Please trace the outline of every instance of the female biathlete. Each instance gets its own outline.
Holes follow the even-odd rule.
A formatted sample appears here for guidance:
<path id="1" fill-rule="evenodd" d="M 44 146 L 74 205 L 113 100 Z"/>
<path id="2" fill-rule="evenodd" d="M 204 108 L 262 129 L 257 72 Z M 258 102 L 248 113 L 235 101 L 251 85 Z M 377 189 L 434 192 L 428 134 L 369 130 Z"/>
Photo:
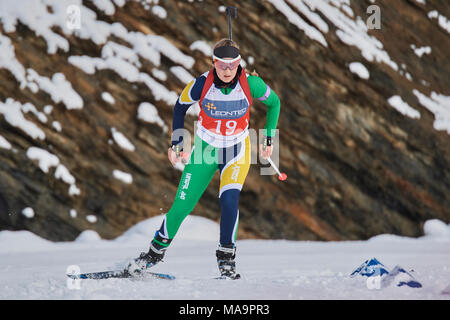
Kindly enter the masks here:
<path id="1" fill-rule="evenodd" d="M 240 193 L 249 170 L 251 153 L 250 138 L 248 130 L 250 110 L 253 98 L 260 100 L 268 107 L 263 142 L 260 146 L 260 153 L 265 159 L 272 154 L 272 141 L 277 125 L 280 109 L 280 100 L 273 90 L 257 75 L 248 75 L 240 65 L 241 58 L 237 44 L 230 39 L 223 39 L 214 46 L 213 55 L 213 68 L 188 84 L 181 93 L 174 108 L 172 145 L 168 150 L 168 157 L 173 165 L 183 159 L 189 158 L 182 148 L 183 138 L 175 135 L 175 130 L 184 128 L 184 119 L 186 112 L 191 105 L 198 101 L 201 108 L 192 152 L 184 169 L 173 204 L 152 241 L 148 253 L 143 252 L 129 268 L 144 269 L 150 267 L 162 260 L 166 250 L 175 236 L 183 220 L 191 213 L 217 170 L 220 170 L 220 184 L 219 195 L 221 211 L 220 230 L 220 241 L 216 254 L 220 275 L 234 279 L 241 277 L 235 271 L 236 238 L 239 214 L 238 205 Z"/>

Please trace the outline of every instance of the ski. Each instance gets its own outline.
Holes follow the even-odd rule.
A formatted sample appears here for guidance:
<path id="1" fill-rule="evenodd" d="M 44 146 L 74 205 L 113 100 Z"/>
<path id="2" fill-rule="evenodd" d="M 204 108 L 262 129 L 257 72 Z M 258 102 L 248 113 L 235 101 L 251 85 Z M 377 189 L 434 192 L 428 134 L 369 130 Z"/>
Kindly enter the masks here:
<path id="1" fill-rule="evenodd" d="M 131 278 L 140 279 L 138 278 L 149 276 L 161 279 L 170 280 L 174 280 L 175 276 L 168 274 L 154 272 L 144 271 L 137 273 L 131 273 L 126 270 L 117 270 L 115 271 L 105 271 L 88 273 L 80 274 L 67 274 L 68 277 L 74 279 L 93 279 L 100 280 L 98 279 L 121 278 Z"/>

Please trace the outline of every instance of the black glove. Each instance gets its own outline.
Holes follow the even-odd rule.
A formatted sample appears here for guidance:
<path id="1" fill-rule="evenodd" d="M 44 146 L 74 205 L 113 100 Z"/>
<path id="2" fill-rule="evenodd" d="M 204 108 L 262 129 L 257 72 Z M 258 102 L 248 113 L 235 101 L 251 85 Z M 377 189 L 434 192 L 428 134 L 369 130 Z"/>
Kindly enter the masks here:
<path id="1" fill-rule="evenodd" d="M 267 149 L 265 148 L 271 146 L 272 144 L 272 137 L 268 137 L 264 136 L 262 144 L 263 146 L 263 150 Z"/>

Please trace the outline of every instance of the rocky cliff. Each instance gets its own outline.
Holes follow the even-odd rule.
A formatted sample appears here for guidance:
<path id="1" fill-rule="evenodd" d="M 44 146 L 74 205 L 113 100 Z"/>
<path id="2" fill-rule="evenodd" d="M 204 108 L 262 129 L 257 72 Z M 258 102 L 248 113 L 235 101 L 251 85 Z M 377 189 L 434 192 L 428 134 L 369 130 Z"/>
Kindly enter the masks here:
<path id="1" fill-rule="evenodd" d="M 436 218 L 450 223 L 450 65 L 447 60 L 450 44 L 450 3 L 446 1 L 416 0 L 380 1 L 354 0 L 188 1 L 130 1 L 118 0 L 74 1 L 30 0 L 19 2 L 0 0 L 0 230 L 29 230 L 50 240 L 72 240 L 84 229 L 95 229 L 103 238 L 114 238 L 142 219 L 168 212 L 175 194 L 182 168 L 173 168 L 167 159 L 167 148 L 170 140 L 173 105 L 185 84 L 210 68 L 211 46 L 229 33 L 223 6 L 236 5 L 238 17 L 233 23 L 233 39 L 239 43 L 247 69 L 255 69 L 279 96 L 282 104 L 279 122 L 279 166 L 289 177 L 284 183 L 275 177 L 260 175 L 261 162 L 252 166 L 240 198 L 240 238 L 271 238 L 328 240 L 365 239 L 381 233 L 420 237 L 424 221 Z M 193 212 L 217 221 L 220 217 L 218 194 L 219 179 L 217 174 Z M 255 101 L 251 115 L 251 127 L 257 130 L 264 126 L 266 106 Z M 185 121 L 186 127 L 192 133 L 199 106 L 193 106 Z"/>

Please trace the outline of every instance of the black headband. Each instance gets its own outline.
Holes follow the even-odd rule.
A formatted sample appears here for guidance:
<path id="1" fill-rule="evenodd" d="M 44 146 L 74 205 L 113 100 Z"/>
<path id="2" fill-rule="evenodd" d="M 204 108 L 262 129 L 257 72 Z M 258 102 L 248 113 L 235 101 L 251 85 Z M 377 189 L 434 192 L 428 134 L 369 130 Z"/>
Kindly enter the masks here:
<path id="1" fill-rule="evenodd" d="M 224 46 L 214 49 L 214 56 L 220 58 L 237 58 L 239 55 L 239 49 L 233 46 Z"/>

